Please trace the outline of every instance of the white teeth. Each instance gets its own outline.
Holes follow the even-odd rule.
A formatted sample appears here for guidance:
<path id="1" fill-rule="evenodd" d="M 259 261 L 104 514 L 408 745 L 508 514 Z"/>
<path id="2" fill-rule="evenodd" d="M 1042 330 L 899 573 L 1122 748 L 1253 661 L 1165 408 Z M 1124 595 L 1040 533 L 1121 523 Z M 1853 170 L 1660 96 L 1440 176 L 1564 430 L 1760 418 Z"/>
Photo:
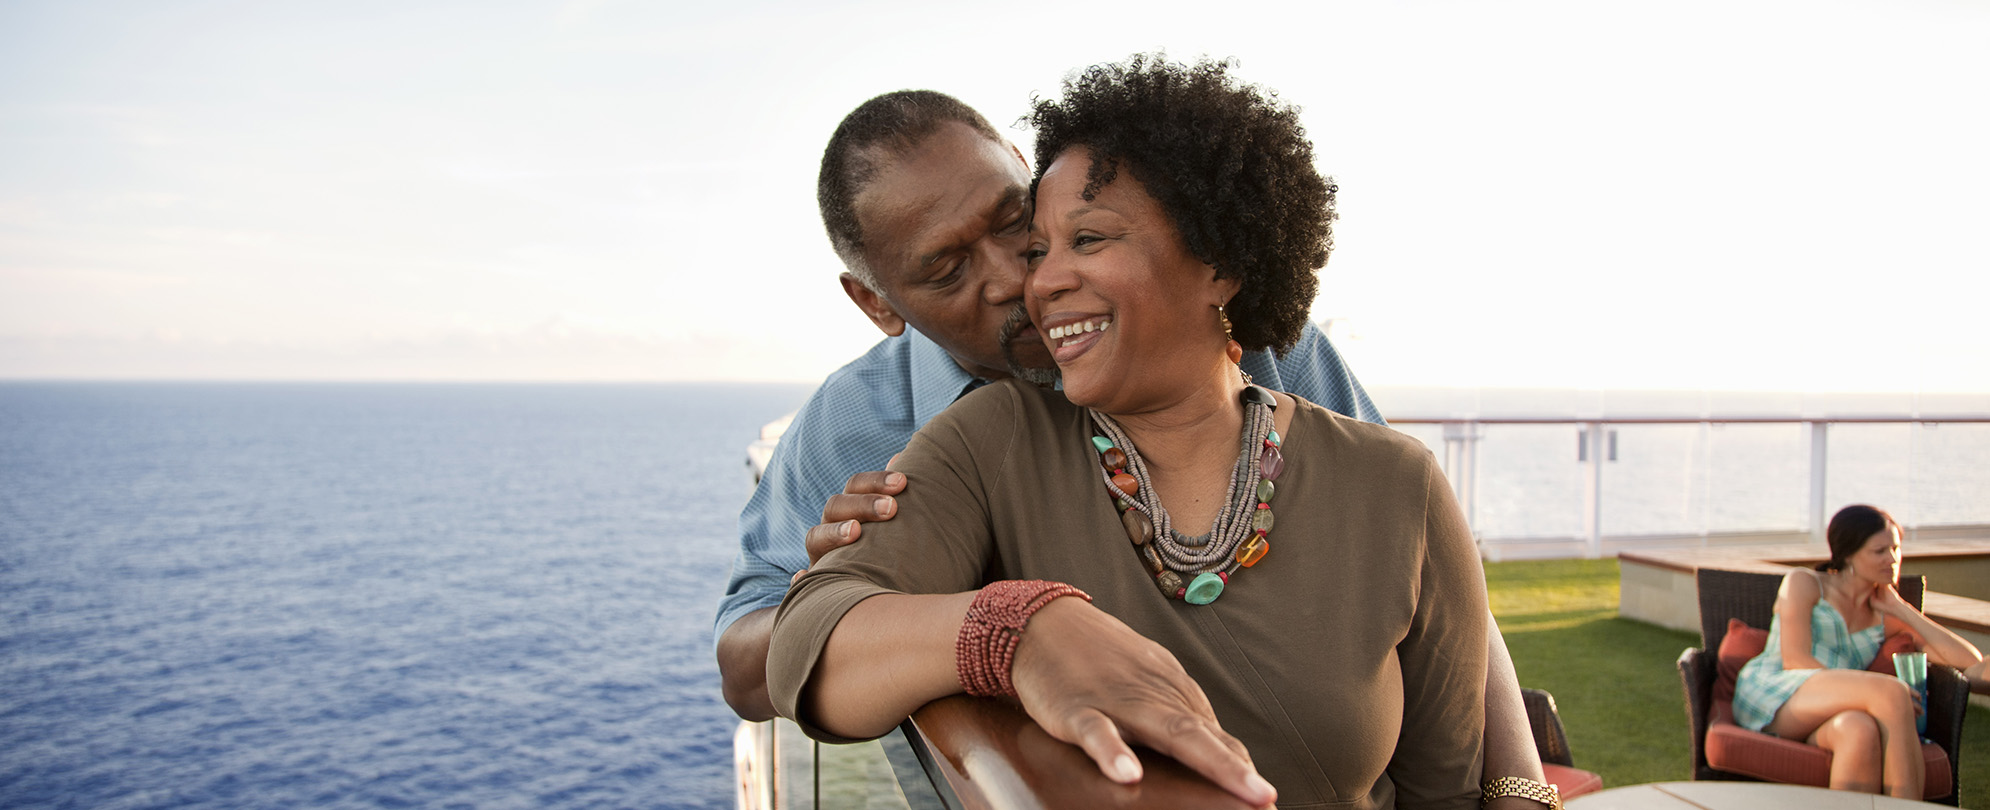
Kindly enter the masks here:
<path id="1" fill-rule="evenodd" d="M 1112 323 L 1109 319 L 1101 321 L 1086 321 L 1053 328 L 1049 330 L 1050 339 L 1057 340 L 1086 333 L 1106 331 Z"/>

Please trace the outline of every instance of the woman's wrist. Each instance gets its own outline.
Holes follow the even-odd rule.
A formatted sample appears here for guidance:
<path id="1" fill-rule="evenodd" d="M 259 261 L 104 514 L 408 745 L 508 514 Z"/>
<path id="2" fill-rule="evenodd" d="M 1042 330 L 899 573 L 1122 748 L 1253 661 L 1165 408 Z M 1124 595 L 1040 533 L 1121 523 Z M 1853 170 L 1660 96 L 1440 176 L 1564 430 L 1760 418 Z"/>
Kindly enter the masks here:
<path id="1" fill-rule="evenodd" d="M 1066 596 L 1076 596 L 1088 602 L 1092 599 L 1081 590 L 1063 583 L 1038 580 L 1004 580 L 983 587 L 969 607 L 956 640 L 956 670 L 963 692 L 978 696 L 1013 696 L 1017 694 L 1012 678 L 1016 650 L 1031 617 L 1054 600 Z"/>
<path id="2" fill-rule="evenodd" d="M 1562 804 L 1557 786 L 1535 780 L 1508 776 L 1489 780 L 1482 787 L 1482 807 L 1486 810 L 1502 810 L 1509 807 L 1517 808 L 1529 805 L 1548 808 L 1552 810 L 1562 810 Z"/>

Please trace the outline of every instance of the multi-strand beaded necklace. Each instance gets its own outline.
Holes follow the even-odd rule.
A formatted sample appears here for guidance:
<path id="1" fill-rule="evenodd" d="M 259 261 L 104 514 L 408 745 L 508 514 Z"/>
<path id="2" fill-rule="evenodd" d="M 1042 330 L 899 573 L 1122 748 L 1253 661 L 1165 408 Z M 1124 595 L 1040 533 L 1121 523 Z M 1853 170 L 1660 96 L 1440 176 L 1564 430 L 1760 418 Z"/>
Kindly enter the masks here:
<path id="1" fill-rule="evenodd" d="M 1091 439 L 1100 456 L 1106 487 L 1114 499 L 1127 535 L 1161 591 L 1169 597 L 1202 606 L 1215 601 L 1238 568 L 1254 566 L 1268 552 L 1268 534 L 1274 525 L 1269 505 L 1284 464 L 1280 450 L 1281 440 L 1274 426 L 1275 397 L 1266 389 L 1250 384 L 1247 376 L 1241 398 L 1245 412 L 1239 453 L 1222 509 L 1207 536 L 1189 537 L 1175 530 L 1156 493 L 1144 463 L 1124 429 L 1104 413 L 1088 411 L 1098 434 Z"/>

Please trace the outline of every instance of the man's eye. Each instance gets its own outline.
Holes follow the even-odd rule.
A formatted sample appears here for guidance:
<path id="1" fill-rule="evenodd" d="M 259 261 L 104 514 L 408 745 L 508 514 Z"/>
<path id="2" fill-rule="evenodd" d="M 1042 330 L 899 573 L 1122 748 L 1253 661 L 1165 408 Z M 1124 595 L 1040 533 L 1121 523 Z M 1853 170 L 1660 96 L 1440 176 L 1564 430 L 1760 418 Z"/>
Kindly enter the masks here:
<path id="1" fill-rule="evenodd" d="M 1018 216 L 1013 220 L 1005 224 L 999 232 L 1002 235 L 1013 235 L 1021 233 L 1027 229 L 1028 221 L 1025 217 Z"/>

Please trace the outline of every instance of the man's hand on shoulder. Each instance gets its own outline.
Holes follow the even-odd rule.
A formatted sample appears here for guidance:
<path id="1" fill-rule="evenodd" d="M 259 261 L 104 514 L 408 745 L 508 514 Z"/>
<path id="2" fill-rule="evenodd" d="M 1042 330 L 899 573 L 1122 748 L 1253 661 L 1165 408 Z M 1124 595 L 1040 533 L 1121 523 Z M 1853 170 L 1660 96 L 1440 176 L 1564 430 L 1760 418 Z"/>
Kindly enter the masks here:
<path id="1" fill-rule="evenodd" d="M 810 565 L 815 565 L 828 552 L 858 540 L 862 533 L 862 524 L 886 521 L 896 515 L 896 496 L 904 490 L 907 480 L 902 473 L 887 471 L 860 472 L 850 478 L 843 493 L 831 496 L 825 504 L 821 523 L 808 530 L 805 543 Z"/>

